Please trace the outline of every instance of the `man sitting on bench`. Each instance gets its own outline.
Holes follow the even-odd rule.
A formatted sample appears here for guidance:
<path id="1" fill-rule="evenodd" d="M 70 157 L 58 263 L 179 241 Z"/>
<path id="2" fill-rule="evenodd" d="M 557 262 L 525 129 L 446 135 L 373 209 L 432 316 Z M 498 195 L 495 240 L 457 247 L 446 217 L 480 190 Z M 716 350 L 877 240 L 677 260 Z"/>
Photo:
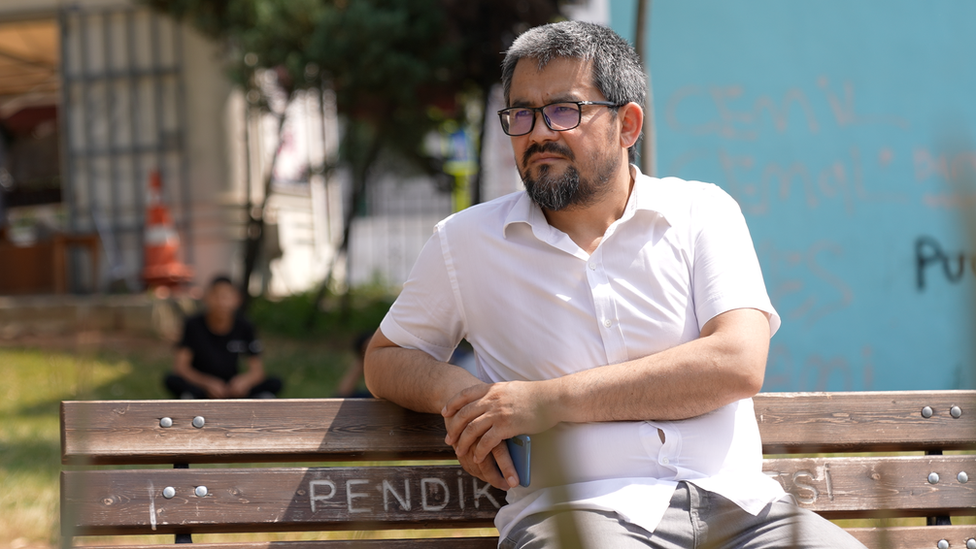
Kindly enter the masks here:
<path id="1" fill-rule="evenodd" d="M 238 312 L 242 297 L 227 276 L 216 276 L 211 283 L 204 298 L 205 311 L 189 318 L 185 323 L 183 336 L 177 348 L 173 372 L 165 377 L 165 386 L 176 398 L 189 399 L 216 398 L 274 398 L 281 389 L 281 380 L 265 376 L 260 355 L 262 348 L 261 343 L 256 337 L 253 325 Z M 247 371 L 239 374 L 238 363 L 241 354 L 247 355 Z"/>
<path id="2" fill-rule="evenodd" d="M 586 548 L 778 548 L 831 549 L 864 547 L 840 528 L 784 499 L 782 487 L 763 473 L 760 435 L 751 398 L 762 386 L 770 336 L 781 324 L 766 292 L 754 247 L 738 204 L 716 185 L 643 175 L 631 161 L 642 128 L 647 80 L 634 49 L 609 29 L 575 20 L 531 29 L 514 41 L 502 65 L 506 107 L 498 113 L 526 189 L 467 209 L 439 223 L 366 353 L 365 376 L 371 393 L 409 408 L 444 415 L 449 443 L 466 471 L 509 493 L 495 520 L 503 549 L 557 547 L 568 522 Z M 531 435 L 530 481 L 523 487 L 505 441 L 517 435 Z M 446 362 L 463 337 L 475 349 L 477 377 Z"/>

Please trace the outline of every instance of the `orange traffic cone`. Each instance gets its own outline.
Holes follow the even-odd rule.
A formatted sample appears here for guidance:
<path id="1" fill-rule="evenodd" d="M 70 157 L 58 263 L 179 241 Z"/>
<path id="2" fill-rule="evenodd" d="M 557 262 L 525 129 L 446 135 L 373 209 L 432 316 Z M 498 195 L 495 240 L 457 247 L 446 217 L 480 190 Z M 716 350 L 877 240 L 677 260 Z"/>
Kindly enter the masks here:
<path id="1" fill-rule="evenodd" d="M 149 204 L 147 209 L 144 248 L 144 268 L 141 276 L 149 288 L 161 286 L 172 287 L 184 284 L 192 278 L 193 270 L 178 260 L 179 244 L 179 237 L 173 225 L 169 210 L 162 200 L 162 181 L 158 170 L 154 170 L 150 173 L 149 188 Z"/>

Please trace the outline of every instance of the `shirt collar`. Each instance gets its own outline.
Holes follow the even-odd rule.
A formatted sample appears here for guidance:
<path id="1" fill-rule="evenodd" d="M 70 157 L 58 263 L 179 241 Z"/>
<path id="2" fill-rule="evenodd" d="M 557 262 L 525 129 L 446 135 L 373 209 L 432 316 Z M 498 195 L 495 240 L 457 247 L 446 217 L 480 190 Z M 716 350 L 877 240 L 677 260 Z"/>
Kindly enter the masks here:
<path id="1" fill-rule="evenodd" d="M 621 223 L 627 221 L 639 211 L 647 211 L 658 214 L 670 225 L 668 210 L 671 202 L 664 188 L 658 184 L 659 179 L 643 175 L 636 165 L 631 164 L 632 173 L 634 177 L 635 183 L 624 212 L 620 220 Z M 507 234 L 508 227 L 513 224 L 522 223 L 529 225 L 537 238 L 544 241 L 548 241 L 551 229 L 540 207 L 531 200 L 524 190 L 506 217 L 503 227 L 503 232 Z"/>
<path id="2" fill-rule="evenodd" d="M 646 211 L 658 214 L 670 225 L 669 214 L 674 217 L 672 209 L 673 201 L 669 195 L 666 187 L 660 184 L 660 179 L 644 175 L 637 166 L 632 164 L 631 168 L 634 175 L 635 184 L 628 201 L 622 220 L 633 216 L 639 211 Z"/>
<path id="3" fill-rule="evenodd" d="M 525 191 L 522 191 L 514 205 L 506 217 L 503 227 L 503 233 L 507 235 L 509 227 L 515 224 L 527 224 L 531 229 L 536 238 L 543 241 L 548 241 L 552 228 L 548 223 L 540 207 L 534 203 Z"/>

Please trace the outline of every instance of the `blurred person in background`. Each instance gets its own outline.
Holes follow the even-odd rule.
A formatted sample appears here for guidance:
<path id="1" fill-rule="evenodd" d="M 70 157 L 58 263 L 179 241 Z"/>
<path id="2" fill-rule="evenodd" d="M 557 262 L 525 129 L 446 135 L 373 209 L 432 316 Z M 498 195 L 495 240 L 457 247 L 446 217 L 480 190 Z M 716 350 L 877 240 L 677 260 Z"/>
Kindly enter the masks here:
<path id="1" fill-rule="evenodd" d="M 7 168 L 8 160 L 7 136 L 2 125 L 0 125 L 0 240 L 4 240 L 6 225 L 6 194 L 13 190 L 13 179 Z"/>
<path id="2" fill-rule="evenodd" d="M 333 396 L 337 398 L 368 398 L 372 396 L 365 387 L 363 373 L 365 353 L 371 338 L 373 332 L 364 332 L 357 335 L 353 342 L 352 347 L 355 357 L 353 362 L 347 369 L 339 383 L 337 388 Z"/>
<path id="3" fill-rule="evenodd" d="M 166 388 L 177 398 L 186 399 L 275 398 L 283 385 L 278 378 L 266 376 L 261 358 L 262 346 L 256 336 L 254 326 L 238 312 L 242 301 L 240 293 L 227 276 L 220 275 L 214 278 L 208 287 L 204 297 L 205 311 L 186 320 L 182 337 L 177 347 L 173 370 L 164 380 Z M 239 358 L 244 355 L 247 369 L 239 373 Z"/>

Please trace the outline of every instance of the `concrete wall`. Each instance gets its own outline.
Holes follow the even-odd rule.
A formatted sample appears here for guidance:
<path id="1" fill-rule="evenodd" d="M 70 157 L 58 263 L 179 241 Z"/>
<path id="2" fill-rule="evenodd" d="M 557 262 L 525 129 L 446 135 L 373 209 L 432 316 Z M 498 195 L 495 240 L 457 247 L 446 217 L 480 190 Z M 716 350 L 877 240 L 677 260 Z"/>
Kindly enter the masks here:
<path id="1" fill-rule="evenodd" d="M 192 207 L 191 212 L 193 263 L 197 284 L 205 284 L 215 273 L 239 274 L 241 240 L 244 234 L 245 171 L 244 138 L 243 134 L 244 104 L 240 90 L 235 90 L 224 74 L 222 50 L 191 28 L 184 25 L 184 79 L 186 91 L 187 142 L 185 152 L 188 156 Z"/>
<path id="2" fill-rule="evenodd" d="M 0 297 L 0 339 L 14 339 L 32 336 L 58 336 L 81 332 L 122 332 L 134 335 L 151 336 L 160 336 L 171 340 L 177 337 L 179 314 L 168 302 L 155 300 L 145 295 L 107 295 L 103 296 L 60 296 Z"/>

